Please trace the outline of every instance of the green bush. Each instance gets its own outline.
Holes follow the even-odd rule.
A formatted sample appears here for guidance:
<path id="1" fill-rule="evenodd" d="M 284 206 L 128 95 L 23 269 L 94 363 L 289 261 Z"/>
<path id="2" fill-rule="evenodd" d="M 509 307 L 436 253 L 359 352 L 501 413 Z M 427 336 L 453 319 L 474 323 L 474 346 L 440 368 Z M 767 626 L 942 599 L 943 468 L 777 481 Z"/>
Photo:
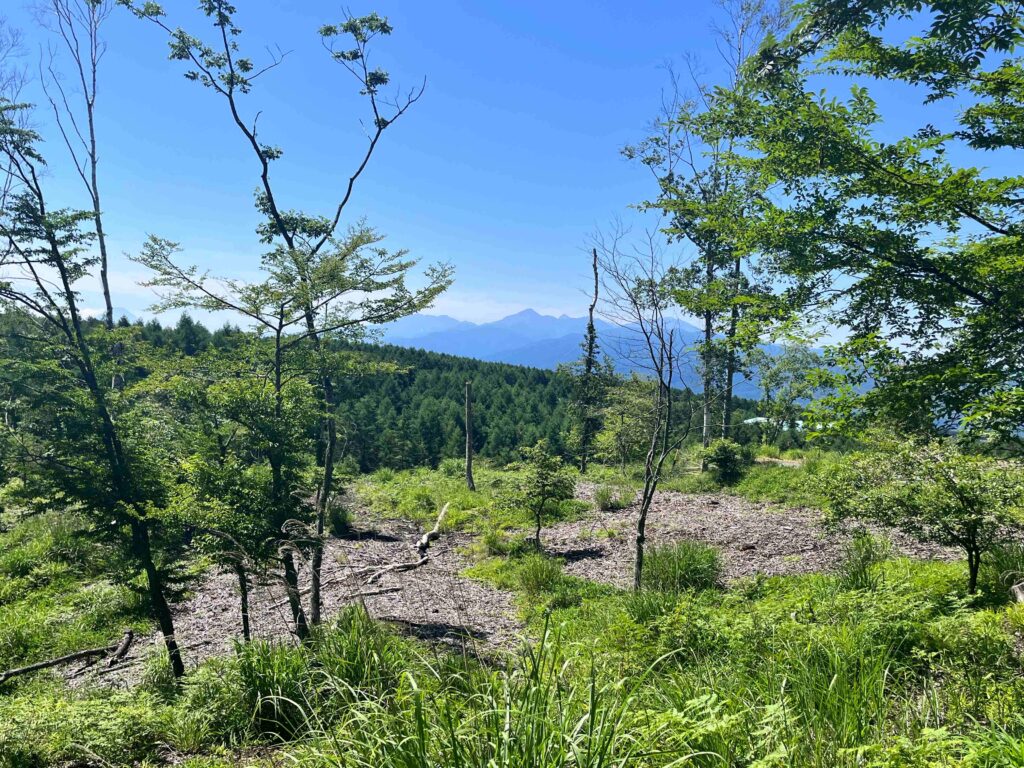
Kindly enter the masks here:
<path id="1" fill-rule="evenodd" d="M 717 549 L 699 542 L 683 541 L 674 544 L 650 547 L 645 554 L 641 581 L 643 588 L 663 592 L 676 593 L 687 590 L 711 589 L 719 584 L 723 569 L 721 555 Z"/>
<path id="2" fill-rule="evenodd" d="M 748 446 L 742 446 L 734 441 L 727 439 L 713 441 L 703 453 L 703 459 L 712 470 L 717 481 L 723 483 L 730 484 L 739 480 L 749 466 L 753 463 L 754 457 L 753 450 Z"/>
<path id="3" fill-rule="evenodd" d="M 336 500 L 330 507 L 328 511 L 328 526 L 331 533 L 336 536 L 341 537 L 350 533 L 352 528 L 352 520 L 351 511 L 348 506 Z"/>
<path id="4" fill-rule="evenodd" d="M 445 476 L 451 478 L 464 477 L 465 473 L 465 460 L 456 458 L 446 458 L 441 461 L 438 467 L 439 471 Z"/>

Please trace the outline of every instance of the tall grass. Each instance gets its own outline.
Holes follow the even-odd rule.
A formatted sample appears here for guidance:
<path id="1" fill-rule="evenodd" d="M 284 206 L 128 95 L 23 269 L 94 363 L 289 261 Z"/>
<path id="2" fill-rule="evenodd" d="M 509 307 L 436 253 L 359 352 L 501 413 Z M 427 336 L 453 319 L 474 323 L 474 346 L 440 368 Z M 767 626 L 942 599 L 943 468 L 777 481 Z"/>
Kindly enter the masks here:
<path id="1" fill-rule="evenodd" d="M 351 709 L 343 721 L 311 738 L 294 756 L 297 764 L 314 767 L 359 765 L 401 768 L 443 766 L 470 768 L 600 768 L 627 765 L 644 749 L 643 743 L 630 735 L 625 727 L 634 701 L 623 683 L 601 684 L 595 671 L 580 679 L 561 655 L 559 642 L 546 633 L 538 644 L 524 653 L 509 671 L 491 672 L 468 666 L 456 674 L 466 695 L 448 695 L 454 684 L 450 667 L 444 671 L 428 665 L 425 686 L 413 689 L 401 710 L 391 711 L 369 700 L 364 707 Z"/>
<path id="2" fill-rule="evenodd" d="M 664 592 L 679 592 L 687 590 L 709 589 L 718 585 L 722 576 L 723 564 L 719 550 L 700 542 L 688 541 L 681 541 L 670 545 L 651 546 L 645 555 L 641 583 L 644 588 Z"/>

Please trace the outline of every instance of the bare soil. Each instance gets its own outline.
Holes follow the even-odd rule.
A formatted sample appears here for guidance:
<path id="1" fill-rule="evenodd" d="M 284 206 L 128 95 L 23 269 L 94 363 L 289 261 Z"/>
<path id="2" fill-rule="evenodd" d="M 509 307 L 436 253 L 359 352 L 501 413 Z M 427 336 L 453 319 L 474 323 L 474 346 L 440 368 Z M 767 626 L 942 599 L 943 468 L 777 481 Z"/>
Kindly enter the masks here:
<path id="1" fill-rule="evenodd" d="M 878 527 L 853 522 L 836 531 L 827 530 L 820 512 L 808 509 L 785 508 L 775 504 L 749 501 L 741 497 L 722 494 L 685 494 L 669 491 L 656 494 L 646 525 L 647 546 L 686 540 L 698 541 L 718 547 L 723 557 L 726 582 L 761 574 L 765 576 L 833 571 L 843 557 L 844 546 L 858 525 L 886 535 L 900 554 L 915 558 L 955 558 L 958 554 L 944 548 L 923 544 L 893 530 L 881 531 Z M 558 524 L 544 531 L 543 545 L 550 554 L 564 558 L 566 573 L 626 588 L 631 584 L 634 555 L 634 532 L 639 510 L 637 504 L 618 511 L 596 512 L 588 519 Z M 593 488 L 581 485 L 579 496 L 592 499 Z"/>
<path id="2" fill-rule="evenodd" d="M 361 599 L 373 617 L 394 623 L 401 631 L 423 639 L 450 644 L 484 656 L 513 647 L 525 629 L 517 617 L 513 595 L 459 574 L 471 563 L 464 551 L 474 538 L 467 534 L 445 534 L 429 548 L 430 561 L 415 570 L 387 573 L 371 585 L 366 582 L 378 567 L 417 560 L 414 544 L 423 532 L 413 522 L 379 519 L 364 510 L 358 518 L 364 527 L 345 538 L 329 539 L 324 562 L 324 615 L 328 620 L 348 604 Z M 772 575 L 830 571 L 837 566 L 851 531 L 827 531 L 819 511 L 791 509 L 722 494 L 691 495 L 664 491 L 657 494 L 647 520 L 648 545 L 690 539 L 714 545 L 722 551 L 727 581 L 758 574 Z M 619 511 L 595 512 L 579 521 L 558 523 L 543 530 L 542 539 L 546 552 L 564 559 L 566 573 L 626 588 L 631 582 L 634 528 L 638 511 L 636 504 Z M 233 574 L 211 574 L 175 610 L 176 632 L 190 667 L 228 651 L 241 635 L 237 581 Z M 281 583 L 271 582 L 255 586 L 250 597 L 252 634 L 261 638 L 290 638 L 290 614 Z M 130 684 L 139 678 L 142 659 L 162 642 L 156 634 L 137 643 L 124 667 L 101 672 L 99 678 L 113 684 Z M 893 531 L 885 531 L 899 552 L 915 558 L 954 558 L 955 552 L 918 543 Z M 577 495 L 592 502 L 594 486 L 581 482 Z"/>

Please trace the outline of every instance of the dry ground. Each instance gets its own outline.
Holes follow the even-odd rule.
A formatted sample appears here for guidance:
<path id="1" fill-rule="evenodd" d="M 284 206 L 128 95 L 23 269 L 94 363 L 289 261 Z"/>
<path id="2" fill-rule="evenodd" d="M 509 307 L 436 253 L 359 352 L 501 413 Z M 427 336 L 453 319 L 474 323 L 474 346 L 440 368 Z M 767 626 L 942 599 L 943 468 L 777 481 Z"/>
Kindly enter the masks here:
<path id="1" fill-rule="evenodd" d="M 445 534 L 431 546 L 429 563 L 413 571 L 388 573 L 375 584 L 367 584 L 368 568 L 416 559 L 413 545 L 423 531 L 409 522 L 377 519 L 365 511 L 358 518 L 363 528 L 347 539 L 331 538 L 325 556 L 324 613 L 328 619 L 352 601 L 362 599 L 374 617 L 395 623 L 403 631 L 422 638 L 459 645 L 481 654 L 514 646 L 524 627 L 516 617 L 513 595 L 459 574 L 470 562 L 464 551 L 473 538 L 466 534 Z M 690 539 L 712 544 L 723 552 L 727 581 L 760 573 L 771 575 L 833 570 L 850 533 L 825 531 L 818 511 L 786 508 L 721 494 L 691 495 L 665 491 L 657 495 L 648 519 L 648 543 L 655 544 Z M 631 582 L 633 528 L 637 513 L 636 505 L 615 512 L 595 512 L 582 520 L 556 524 L 542 531 L 545 551 L 564 559 L 566 573 L 625 587 Z M 176 630 L 190 666 L 228 651 L 241 633 L 235 576 L 215 573 L 199 585 L 191 597 L 175 607 Z M 258 585 L 251 596 L 251 621 L 255 637 L 290 637 L 288 609 L 280 583 Z M 113 684 L 128 684 L 138 677 L 139 661 L 161 641 L 155 635 L 138 642 L 125 669 L 103 673 L 103 679 Z M 898 550 L 911 557 L 954 557 L 955 553 L 917 543 L 888 531 Z M 590 501 L 593 488 L 581 482 L 578 495 Z"/>

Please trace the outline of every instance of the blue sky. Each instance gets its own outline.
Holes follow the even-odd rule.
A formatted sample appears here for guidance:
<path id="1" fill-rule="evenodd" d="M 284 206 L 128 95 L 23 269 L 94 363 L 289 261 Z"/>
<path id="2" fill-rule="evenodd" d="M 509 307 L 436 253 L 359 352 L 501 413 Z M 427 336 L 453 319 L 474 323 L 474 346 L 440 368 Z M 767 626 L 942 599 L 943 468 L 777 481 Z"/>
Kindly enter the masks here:
<path id="1" fill-rule="evenodd" d="M 376 46 L 377 61 L 391 72 L 395 84 L 412 85 L 427 76 L 425 97 L 389 131 L 357 189 L 349 220 L 362 216 L 388 236 L 389 246 L 408 249 L 425 262 L 446 260 L 456 267 L 456 284 L 433 310 L 476 321 L 495 319 L 528 306 L 551 313 L 584 314 L 588 261 L 584 248 L 590 233 L 654 191 L 647 171 L 620 158 L 619 148 L 642 137 L 659 105 L 664 63 L 690 51 L 702 56 L 712 70 L 717 63 L 708 28 L 715 10 L 712 2 L 485 2 L 382 0 L 371 5 L 349 7 L 356 15 L 374 10 L 389 17 L 396 33 Z M 167 60 L 165 40 L 159 30 L 118 10 L 105 26 L 109 48 L 102 65 L 98 112 L 105 216 L 113 248 L 115 305 L 141 313 L 153 297 L 135 284 L 144 273 L 120 254 L 137 250 L 148 232 L 181 242 L 186 260 L 236 278 L 254 274 L 261 248 L 252 231 L 258 219 L 251 204 L 258 172 L 218 99 L 182 77 L 183 66 Z M 273 171 L 290 207 L 329 212 L 364 145 L 359 120 L 365 109 L 347 72 L 329 60 L 315 32 L 322 23 L 340 20 L 341 6 L 331 1 L 238 0 L 243 47 L 258 60 L 267 45 L 291 52 L 282 66 L 262 79 L 244 104 L 250 115 L 261 109 L 262 137 L 286 150 Z M 38 117 L 52 167 L 51 193 L 66 204 L 86 207 L 44 110 Z M 6 0 L 3 13 L 26 34 L 29 64 L 34 68 L 46 38 L 21 0 Z M 169 20 L 205 34 L 207 27 L 190 0 L 165 2 Z M 85 291 L 85 304 L 99 307 L 98 295 Z"/>

